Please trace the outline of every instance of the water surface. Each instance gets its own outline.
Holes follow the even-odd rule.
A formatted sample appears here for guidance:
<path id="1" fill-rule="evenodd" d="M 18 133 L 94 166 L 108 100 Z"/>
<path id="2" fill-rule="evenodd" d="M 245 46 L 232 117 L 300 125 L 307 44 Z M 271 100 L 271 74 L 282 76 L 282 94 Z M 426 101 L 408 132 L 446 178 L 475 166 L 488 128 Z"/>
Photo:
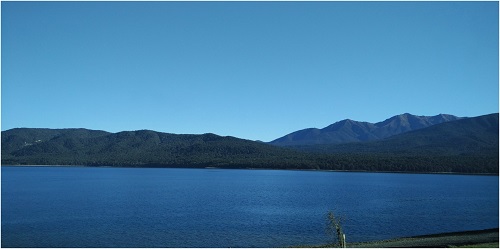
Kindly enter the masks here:
<path id="1" fill-rule="evenodd" d="M 282 247 L 307 244 L 320 244 L 329 242 L 325 229 L 327 210 L 333 210 L 344 218 L 344 229 L 348 242 L 356 242 L 446 232 L 492 228 L 498 227 L 498 176 L 331 172 L 309 171 L 197 169 L 113 168 L 69 167 L 3 167 L 2 172 L 1 247 Z"/>

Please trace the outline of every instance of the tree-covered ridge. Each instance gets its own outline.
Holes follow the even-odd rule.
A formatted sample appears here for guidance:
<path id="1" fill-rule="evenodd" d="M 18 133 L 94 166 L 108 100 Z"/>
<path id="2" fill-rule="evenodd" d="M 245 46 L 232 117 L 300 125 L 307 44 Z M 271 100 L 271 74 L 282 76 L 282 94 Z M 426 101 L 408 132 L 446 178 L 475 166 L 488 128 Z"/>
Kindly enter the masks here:
<path id="1" fill-rule="evenodd" d="M 499 140 L 499 114 L 493 114 L 447 122 L 426 128 L 397 135 L 382 140 L 360 143 L 349 143 L 333 145 L 323 145 L 295 146 L 293 148 L 305 151 L 310 151 L 326 153 L 350 153 L 354 152 L 363 153 L 390 154 L 414 154 L 444 156 L 469 155 L 494 155 L 498 156 Z"/>
<path id="2" fill-rule="evenodd" d="M 416 170 L 448 172 L 473 172 L 478 169 L 488 172 L 498 172 L 499 164 L 499 115 L 497 113 L 471 118 L 466 118 L 454 121 L 446 122 L 423 129 L 417 130 L 394 136 L 379 141 L 323 145 L 308 145 L 289 147 L 301 151 L 329 155 L 349 157 L 351 161 L 348 165 L 358 165 L 374 163 L 372 167 L 378 164 L 385 164 L 395 166 L 394 171 L 398 168 L 403 168 L 408 171 Z"/>
<path id="3" fill-rule="evenodd" d="M 191 167 L 226 166 L 235 167 L 265 164 L 276 167 L 283 165 L 291 167 L 296 158 L 306 154 L 276 147 L 262 143 L 230 137 L 224 137 L 209 133 L 201 135 L 175 134 L 164 133 L 147 130 L 118 132 L 106 134 L 88 130 L 77 130 L 71 129 L 54 131 L 48 135 L 46 129 L 29 129 L 29 134 L 26 130 L 15 129 L 2 132 L 2 144 L 8 144 L 2 147 L 2 164 L 79 165 L 142 166 L 174 166 Z M 41 134 L 36 133 L 40 130 Z"/>
<path id="4" fill-rule="evenodd" d="M 114 133 L 83 129 L 35 129 L 25 128 L 2 131 L 2 165 L 70 165 L 103 166 L 166 167 L 201 167 L 246 168 L 305 169 L 380 171 L 429 172 L 492 173 L 498 173 L 498 113 L 475 118 L 465 119 L 441 124 L 393 137 L 377 142 L 345 144 L 332 147 L 310 147 L 286 148 L 228 136 L 220 136 L 210 133 L 198 135 L 163 133 L 149 130 L 129 131 Z"/>

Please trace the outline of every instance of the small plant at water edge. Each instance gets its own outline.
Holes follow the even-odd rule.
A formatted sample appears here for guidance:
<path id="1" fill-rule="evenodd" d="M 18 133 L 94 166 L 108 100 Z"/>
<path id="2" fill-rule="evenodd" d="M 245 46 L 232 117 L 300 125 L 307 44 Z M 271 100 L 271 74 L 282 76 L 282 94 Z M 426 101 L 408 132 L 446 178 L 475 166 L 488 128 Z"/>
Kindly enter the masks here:
<path id="1" fill-rule="evenodd" d="M 340 217 L 336 217 L 332 211 L 328 211 L 327 216 L 327 232 L 332 238 L 332 244 L 337 247 L 345 248 L 346 247 L 345 234 L 343 233 L 342 224 L 342 220 L 344 220 Z"/>

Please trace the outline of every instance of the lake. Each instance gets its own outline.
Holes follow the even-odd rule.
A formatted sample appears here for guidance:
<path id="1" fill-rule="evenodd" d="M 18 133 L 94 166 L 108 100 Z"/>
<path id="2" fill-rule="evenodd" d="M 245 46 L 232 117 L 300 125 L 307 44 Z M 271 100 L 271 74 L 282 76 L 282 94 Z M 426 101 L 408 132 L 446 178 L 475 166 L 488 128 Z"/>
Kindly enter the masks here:
<path id="1" fill-rule="evenodd" d="M 202 169 L 151 168 L 34 167 L 1 167 L 1 247 L 283 247 L 310 244 L 323 244 L 330 241 L 326 231 L 326 216 L 329 209 L 344 218 L 344 230 L 348 243 L 445 232 L 494 228 L 499 225 L 499 176 L 336 172 L 314 171 Z"/>

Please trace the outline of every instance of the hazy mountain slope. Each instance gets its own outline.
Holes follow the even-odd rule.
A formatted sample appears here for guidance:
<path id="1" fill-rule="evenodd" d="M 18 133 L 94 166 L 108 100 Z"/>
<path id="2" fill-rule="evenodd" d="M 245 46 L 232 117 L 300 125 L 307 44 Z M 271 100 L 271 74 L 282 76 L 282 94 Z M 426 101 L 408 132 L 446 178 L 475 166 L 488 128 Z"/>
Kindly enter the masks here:
<path id="1" fill-rule="evenodd" d="M 308 145 L 321 144 L 337 144 L 355 142 L 375 141 L 406 132 L 414 130 L 420 129 L 441 123 L 460 119 L 451 115 L 442 114 L 434 116 L 417 116 L 406 113 L 405 114 L 394 116 L 384 121 L 373 124 L 366 122 L 360 122 L 347 119 L 337 122 L 322 129 L 310 128 L 294 132 L 270 142 L 270 144 L 280 146 Z"/>
<path id="2" fill-rule="evenodd" d="M 376 128 L 373 132 L 375 136 L 379 139 L 387 138 L 388 137 L 411 131 L 421 129 L 446 122 L 452 121 L 461 119 L 455 116 L 445 114 L 441 114 L 434 116 L 417 116 L 406 113 L 404 114 L 398 115 L 390 118 L 386 120 L 375 124 Z"/>
<path id="3" fill-rule="evenodd" d="M 321 145 L 299 146 L 295 147 L 303 150 L 310 151 L 334 153 L 375 153 L 408 154 L 461 155 L 489 155 L 498 156 L 499 142 L 499 115 L 497 113 L 471 118 L 467 118 L 443 123 L 397 135 L 378 141 L 332 145 Z"/>

